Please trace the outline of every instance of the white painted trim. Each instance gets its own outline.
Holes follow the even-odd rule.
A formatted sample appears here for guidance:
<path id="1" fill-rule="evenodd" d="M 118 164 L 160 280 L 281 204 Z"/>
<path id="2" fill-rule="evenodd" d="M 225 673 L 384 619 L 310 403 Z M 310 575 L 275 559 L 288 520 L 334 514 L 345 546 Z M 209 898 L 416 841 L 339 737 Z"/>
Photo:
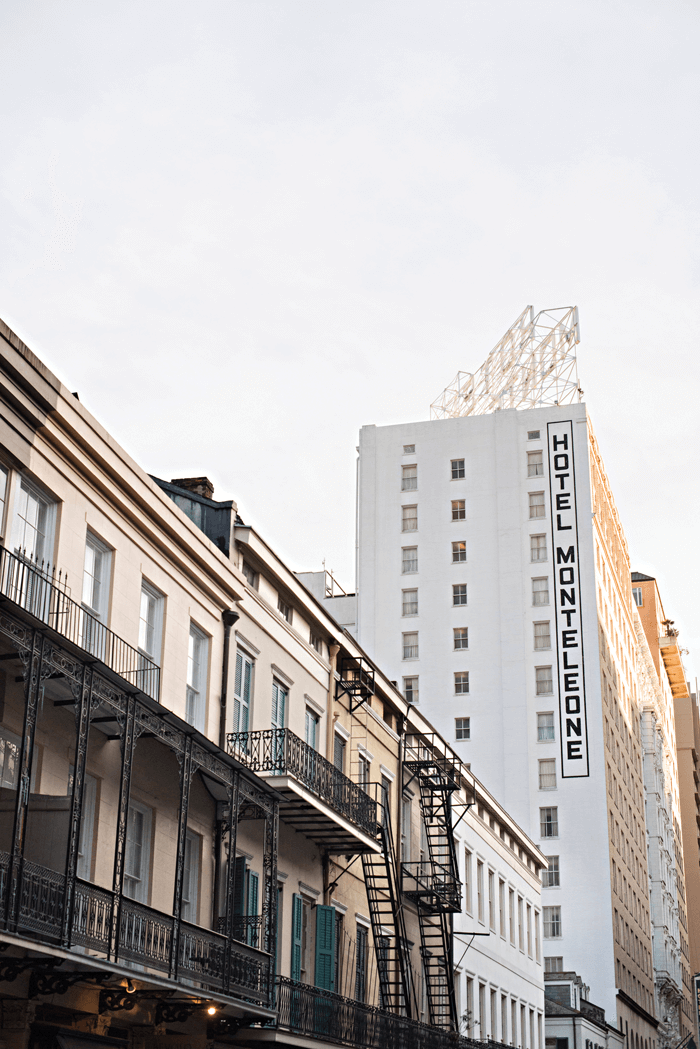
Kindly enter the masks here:
<path id="1" fill-rule="evenodd" d="M 339 722 L 334 722 L 334 732 L 337 733 L 346 743 L 350 738 L 350 732 L 343 726 Z"/>
<path id="2" fill-rule="evenodd" d="M 331 898 L 331 904 L 340 914 L 344 915 L 347 913 L 348 907 L 338 901 L 334 898 Z"/>
<path id="3" fill-rule="evenodd" d="M 371 763 L 374 759 L 374 755 L 365 747 L 359 743 L 357 745 L 357 751 Z"/>
<path id="4" fill-rule="evenodd" d="M 237 643 L 243 648 L 247 650 L 250 655 L 254 658 L 260 656 L 260 650 L 254 645 L 238 631 L 235 631 L 235 636 Z"/>
<path id="5" fill-rule="evenodd" d="M 283 683 L 287 684 L 289 687 L 293 686 L 294 682 L 289 676 L 276 665 L 272 662 L 271 667 L 273 674 L 281 679 Z"/>
<path id="6" fill-rule="evenodd" d="M 321 895 L 321 891 L 309 886 L 300 880 L 298 883 L 300 892 L 316 899 Z"/>
<path id="7" fill-rule="evenodd" d="M 371 928 L 371 924 L 370 919 L 361 914 L 356 912 L 355 915 L 356 922 L 368 928 Z"/>
<path id="8" fill-rule="evenodd" d="M 304 693 L 304 698 L 308 707 L 309 707 L 314 711 L 320 716 L 323 716 L 326 712 L 325 707 L 320 704 L 310 696 Z"/>
<path id="9" fill-rule="evenodd" d="M 392 782 L 394 782 L 396 777 L 395 773 L 388 769 L 384 765 L 380 764 L 380 770 L 383 775 Z"/>

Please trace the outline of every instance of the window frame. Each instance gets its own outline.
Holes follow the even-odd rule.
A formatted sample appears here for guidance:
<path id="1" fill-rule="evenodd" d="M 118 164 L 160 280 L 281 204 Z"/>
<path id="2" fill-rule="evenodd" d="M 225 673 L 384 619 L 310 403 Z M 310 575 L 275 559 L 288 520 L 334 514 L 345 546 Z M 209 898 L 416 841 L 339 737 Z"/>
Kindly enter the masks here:
<path id="1" fill-rule="evenodd" d="M 529 514 L 528 516 L 530 520 L 538 520 L 546 518 L 545 491 L 537 492 L 528 492 L 528 504 Z M 540 497 L 542 501 L 539 501 Z"/>
<path id="2" fill-rule="evenodd" d="M 554 711 L 546 711 L 542 712 L 537 712 L 537 731 L 538 735 L 537 740 L 538 743 L 547 743 L 556 741 L 556 729 Z M 551 724 L 540 724 L 540 718 L 551 718 Z M 551 735 L 541 735 L 546 730 L 551 729 Z"/>
<path id="3" fill-rule="evenodd" d="M 551 639 L 551 620 L 546 621 L 533 621 L 533 651 L 551 651 L 552 646 Z M 543 633 L 538 636 L 536 627 L 546 627 L 547 627 L 546 635 Z M 544 639 L 546 637 L 548 644 L 538 644 L 538 640 Z"/>
<path id="4" fill-rule="evenodd" d="M 547 791 L 556 790 L 558 787 L 556 771 L 556 758 L 545 758 L 543 759 L 538 759 L 538 787 L 539 791 Z"/>
<path id="5" fill-rule="evenodd" d="M 414 546 L 402 547 L 401 570 L 401 575 L 414 574 L 418 574 L 418 546 Z M 406 554 L 414 553 L 415 557 L 407 557 Z M 406 567 L 410 565 L 414 567 Z"/>
<path id="6" fill-rule="evenodd" d="M 544 563 L 548 562 L 547 533 L 534 533 L 529 535 L 530 541 L 530 563 L 535 564 Z M 535 543 L 534 540 L 543 540 L 543 543 Z M 543 550 L 543 556 L 535 556 L 535 554 L 541 555 Z"/>
<path id="7" fill-rule="evenodd" d="M 130 798 L 127 816 L 127 826 L 124 847 L 124 877 L 123 894 L 133 901 L 148 905 L 150 892 L 153 809 L 135 799 Z M 128 830 L 132 810 L 139 813 L 143 818 L 143 840 L 141 844 L 141 855 L 145 860 L 145 874 L 143 868 L 138 878 L 127 873 L 128 851 Z M 126 885 L 127 879 L 131 881 L 138 880 L 139 884 L 139 894 L 129 894 Z"/>
<path id="8" fill-rule="evenodd" d="M 465 607 L 468 603 L 468 591 L 466 583 L 460 583 L 458 584 L 452 584 L 452 607 Z"/>
<path id="9" fill-rule="evenodd" d="M 32 481 L 20 471 L 13 486 L 13 497 L 12 518 L 10 526 L 10 547 L 18 556 L 36 562 L 44 562 L 47 566 L 54 563 L 56 532 L 57 508 L 58 501 L 43 488 Z M 45 508 L 45 518 L 41 549 L 31 550 L 28 555 L 26 544 L 18 546 L 16 541 L 19 537 L 19 501 L 23 490 L 27 497 L 32 497 Z M 35 531 L 34 526 L 29 524 L 29 520 L 26 515 L 20 519 L 24 522 L 22 537 L 26 538 L 26 529 L 27 525 Z"/>
<path id="10" fill-rule="evenodd" d="M 403 677 L 403 694 L 407 702 L 414 704 L 419 702 L 419 675 L 408 675 Z M 415 682 L 415 688 L 412 684 L 409 688 L 409 682 Z"/>
<path id="11" fill-rule="evenodd" d="M 558 806 L 542 806 L 539 808 L 540 816 L 540 837 L 544 839 L 552 839 L 559 838 Z M 548 828 L 552 829 L 552 833 L 547 833 Z"/>
<path id="12" fill-rule="evenodd" d="M 462 521 L 466 520 L 466 499 L 459 499 L 457 500 L 451 500 L 451 521 Z"/>
<path id="13" fill-rule="evenodd" d="M 408 631 L 406 632 L 402 632 L 402 661 L 413 660 L 419 658 L 419 631 Z M 415 643 L 411 644 L 407 643 L 407 638 L 415 638 Z M 407 655 L 406 652 L 410 650 L 415 650 L 414 654 Z"/>
<path id="14" fill-rule="evenodd" d="M 546 905 L 542 907 L 543 915 L 543 938 L 549 940 L 562 938 L 562 930 L 561 905 Z M 552 929 L 557 929 L 553 933 Z"/>
<path id="15" fill-rule="evenodd" d="M 411 464 L 401 464 L 401 491 L 414 491 L 418 490 L 417 463 Z M 415 471 L 410 474 L 409 471 Z"/>
<path id="16" fill-rule="evenodd" d="M 452 563 L 454 564 L 467 562 L 467 557 L 466 540 L 461 540 L 459 541 L 452 541 L 451 545 L 452 549 Z"/>
<path id="17" fill-rule="evenodd" d="M 554 694 L 554 678 L 552 665 L 535 666 L 535 692 L 536 696 L 546 696 Z"/>
<path id="18" fill-rule="evenodd" d="M 455 740 L 459 741 L 471 739 L 471 734 L 470 717 L 455 717 Z"/>
<path id="19" fill-rule="evenodd" d="M 401 617 L 405 618 L 418 616 L 419 612 L 418 597 L 418 587 L 402 589 Z M 410 594 L 414 596 L 409 597 Z"/>
<path id="20" fill-rule="evenodd" d="M 294 610 L 291 604 L 285 601 L 281 594 L 278 592 L 277 610 L 284 620 L 291 626 L 293 622 Z"/>
<path id="21" fill-rule="evenodd" d="M 533 477 L 539 477 L 544 476 L 544 458 L 542 449 L 534 449 L 526 451 L 527 459 L 527 474 L 528 478 Z M 535 458 L 539 455 L 539 459 Z"/>
<path id="22" fill-rule="evenodd" d="M 210 637 L 191 619 L 188 637 L 187 679 L 186 694 L 186 707 L 185 720 L 198 730 L 204 733 L 206 729 L 206 714 L 207 704 Z M 192 652 L 193 644 L 199 646 L 200 657 L 197 663 L 198 672 L 196 676 L 197 680 L 191 680 L 195 675 L 191 674 L 193 659 Z"/>
<path id="23" fill-rule="evenodd" d="M 451 480 L 461 479 L 465 479 L 465 459 L 463 458 L 451 459 Z"/>
<path id="24" fill-rule="evenodd" d="M 454 672 L 454 695 L 468 695 L 470 690 L 469 671 L 461 671 L 459 672 Z"/>
<path id="25" fill-rule="evenodd" d="M 91 615 L 100 622 L 106 624 L 108 619 L 112 571 L 112 560 L 113 550 L 94 532 L 89 527 L 86 531 L 84 564 L 83 569 L 83 584 L 81 594 L 81 606 Z M 97 606 L 93 605 L 85 600 L 85 581 L 87 570 L 87 552 L 90 547 L 101 557 L 99 573 L 92 573 L 91 578 L 98 579 L 100 598 Z"/>
<path id="26" fill-rule="evenodd" d="M 401 506 L 401 533 L 418 532 L 418 504 L 405 504 Z M 416 512 L 410 516 L 407 512 L 412 510 Z"/>
<path id="27" fill-rule="evenodd" d="M 549 580 L 549 576 L 542 577 L 531 577 L 532 591 L 532 607 L 544 607 L 550 605 Z M 534 583 L 542 583 L 543 582 L 547 585 L 543 588 L 536 591 Z M 545 600 L 536 600 L 536 594 L 544 594 L 546 598 Z"/>
<path id="28" fill-rule="evenodd" d="M 560 855 L 546 856 L 548 863 L 548 867 L 542 869 L 542 885 L 549 888 L 560 887 Z"/>
<path id="29" fill-rule="evenodd" d="M 469 649 L 468 627 L 453 627 L 453 651 L 463 651 Z"/>

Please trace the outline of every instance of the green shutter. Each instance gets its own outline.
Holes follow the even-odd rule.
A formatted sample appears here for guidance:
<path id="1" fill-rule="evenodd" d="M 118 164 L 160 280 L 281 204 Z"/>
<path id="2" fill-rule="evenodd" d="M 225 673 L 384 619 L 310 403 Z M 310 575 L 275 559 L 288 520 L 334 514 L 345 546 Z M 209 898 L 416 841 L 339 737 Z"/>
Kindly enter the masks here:
<path id="1" fill-rule="evenodd" d="M 245 914 L 246 857 L 236 857 L 234 863 L 235 868 L 234 873 L 233 902 L 233 911 L 234 915 L 241 916 Z"/>
<path id="2" fill-rule="evenodd" d="M 258 898 L 259 876 L 257 872 L 250 870 L 248 872 L 247 915 L 250 917 L 258 915 Z M 249 924 L 248 929 L 247 943 L 251 946 L 258 947 L 258 930 Z"/>
<path id="3" fill-rule="evenodd" d="M 302 897 L 297 894 L 293 894 L 292 922 L 292 941 L 291 964 L 291 979 L 299 982 L 301 978 L 302 944 L 303 902 Z"/>
<path id="4" fill-rule="evenodd" d="M 335 955 L 335 929 L 336 913 L 334 907 L 320 905 L 316 906 L 316 945 L 315 968 L 315 986 L 328 991 L 334 991 L 335 979 L 334 967 Z"/>

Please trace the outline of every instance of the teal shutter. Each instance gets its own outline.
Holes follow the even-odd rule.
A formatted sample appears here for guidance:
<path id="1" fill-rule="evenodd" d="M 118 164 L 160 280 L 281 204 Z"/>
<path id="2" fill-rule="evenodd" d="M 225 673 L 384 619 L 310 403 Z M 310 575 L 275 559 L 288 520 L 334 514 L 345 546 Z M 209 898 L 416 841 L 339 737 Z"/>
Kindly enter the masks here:
<path id="1" fill-rule="evenodd" d="M 286 697 L 286 691 L 274 681 L 273 683 L 271 725 L 273 729 L 280 728 L 284 728 Z"/>
<path id="2" fill-rule="evenodd" d="M 315 968 L 315 985 L 320 988 L 332 992 L 335 988 L 335 935 L 336 913 L 334 907 L 319 905 L 316 908 L 316 945 Z"/>
<path id="3" fill-rule="evenodd" d="M 236 857 L 234 863 L 235 867 L 234 874 L 233 901 L 233 912 L 237 917 L 245 914 L 246 857 Z"/>
<path id="4" fill-rule="evenodd" d="M 293 894 L 292 922 L 292 942 L 291 965 L 291 979 L 295 981 L 299 982 L 301 978 L 302 944 L 303 902 L 301 895 Z"/>
<path id="5" fill-rule="evenodd" d="M 259 874 L 249 869 L 248 874 L 247 913 L 248 917 L 256 917 L 258 914 L 258 898 Z M 248 929 L 247 943 L 251 946 L 258 947 L 258 930 L 249 924 Z"/>

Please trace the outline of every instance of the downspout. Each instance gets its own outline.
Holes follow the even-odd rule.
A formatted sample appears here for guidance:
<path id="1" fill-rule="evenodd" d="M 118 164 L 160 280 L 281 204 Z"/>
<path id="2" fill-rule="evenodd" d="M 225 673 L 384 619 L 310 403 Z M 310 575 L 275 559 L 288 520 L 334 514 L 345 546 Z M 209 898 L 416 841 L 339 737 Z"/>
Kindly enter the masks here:
<path id="1" fill-rule="evenodd" d="M 227 691 L 229 666 L 230 635 L 232 627 L 240 617 L 239 613 L 233 609 L 222 611 L 222 618 L 224 626 L 224 636 L 222 670 L 222 678 L 220 704 L 219 745 L 221 750 L 226 750 Z"/>

